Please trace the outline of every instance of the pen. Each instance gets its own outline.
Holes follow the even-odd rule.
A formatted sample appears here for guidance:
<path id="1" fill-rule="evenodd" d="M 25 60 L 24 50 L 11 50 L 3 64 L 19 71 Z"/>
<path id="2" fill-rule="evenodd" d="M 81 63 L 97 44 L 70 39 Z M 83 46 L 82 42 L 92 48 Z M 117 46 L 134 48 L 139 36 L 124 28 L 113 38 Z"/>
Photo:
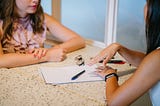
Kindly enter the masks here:
<path id="1" fill-rule="evenodd" d="M 125 64 L 125 61 L 119 60 L 110 60 L 106 63 L 117 64 Z M 99 62 L 99 63 L 103 63 L 103 60 L 102 60 L 100 61 Z"/>
<path id="2" fill-rule="evenodd" d="M 71 78 L 71 80 L 75 80 L 76 79 L 86 71 L 84 70 L 82 71 Z"/>
<path id="3" fill-rule="evenodd" d="M 125 62 L 121 60 L 109 60 L 107 63 L 120 64 L 125 64 Z"/>

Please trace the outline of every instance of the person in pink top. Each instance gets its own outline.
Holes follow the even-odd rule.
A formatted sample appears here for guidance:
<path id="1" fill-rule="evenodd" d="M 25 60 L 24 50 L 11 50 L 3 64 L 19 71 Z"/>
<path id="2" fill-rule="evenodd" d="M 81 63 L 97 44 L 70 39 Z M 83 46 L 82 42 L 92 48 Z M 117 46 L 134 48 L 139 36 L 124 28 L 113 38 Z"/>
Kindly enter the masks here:
<path id="1" fill-rule="evenodd" d="M 9 68 L 12 67 L 22 66 L 39 63 L 42 62 L 47 62 L 51 61 L 56 62 L 63 61 L 66 57 L 66 53 L 74 51 L 81 48 L 85 47 L 85 42 L 83 38 L 81 36 L 67 28 L 58 22 L 55 18 L 50 16 L 43 12 L 43 10 L 41 6 L 41 0 L 0 0 L 0 41 L 1 39 L 0 48 L 0 68 L 5 67 Z M 63 43 L 50 48 L 44 48 L 44 42 L 46 39 L 46 32 L 48 31 L 56 38 L 60 41 Z"/>

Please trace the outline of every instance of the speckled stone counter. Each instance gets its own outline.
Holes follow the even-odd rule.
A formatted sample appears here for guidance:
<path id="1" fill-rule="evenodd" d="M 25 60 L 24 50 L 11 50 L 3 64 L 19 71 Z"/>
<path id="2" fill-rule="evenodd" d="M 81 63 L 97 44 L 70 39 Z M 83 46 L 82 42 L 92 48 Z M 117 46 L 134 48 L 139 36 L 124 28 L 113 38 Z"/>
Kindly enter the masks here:
<path id="1" fill-rule="evenodd" d="M 0 71 L 0 106 L 103 106 L 106 104 L 105 97 L 105 82 L 103 81 L 93 82 L 75 83 L 59 85 L 53 86 L 55 85 L 46 84 L 39 71 L 38 72 L 38 68 L 41 66 L 55 67 L 66 66 L 75 64 L 74 58 L 78 55 L 80 54 L 81 55 L 87 60 L 91 57 L 96 55 L 102 49 L 98 47 L 87 45 L 86 47 L 80 50 L 71 53 L 66 56 L 68 57 L 65 61 L 57 63 L 51 62 L 43 63 L 32 65 L 27 66 L 8 69 L 6 68 L 1 68 Z M 110 65 L 115 68 L 116 68 L 122 72 L 131 69 L 131 68 L 128 64 L 125 64 L 121 65 Z M 120 84 L 124 82 L 131 74 L 127 74 L 129 75 L 124 75 L 120 77 L 120 81 L 119 82 Z"/>

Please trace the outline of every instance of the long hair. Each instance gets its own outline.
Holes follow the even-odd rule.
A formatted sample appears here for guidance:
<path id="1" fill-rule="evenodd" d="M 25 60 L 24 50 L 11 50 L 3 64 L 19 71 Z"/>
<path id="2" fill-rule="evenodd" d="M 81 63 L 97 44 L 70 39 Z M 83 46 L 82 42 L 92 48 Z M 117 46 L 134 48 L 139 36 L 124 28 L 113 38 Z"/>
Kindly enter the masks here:
<path id="1" fill-rule="evenodd" d="M 3 27 L 3 32 L 4 32 L 1 38 L 0 39 L 2 39 L 6 37 L 7 35 L 12 36 L 13 24 L 13 17 L 15 17 L 14 14 L 15 0 L 0 0 L 0 19 L 3 20 L 3 24 L 2 29 Z M 44 28 L 43 29 L 44 19 L 44 15 L 43 10 L 40 4 L 41 0 L 39 0 L 39 5 L 38 3 L 37 11 L 33 14 L 28 14 L 30 15 L 30 19 L 32 22 L 32 26 L 34 34 L 35 33 L 39 33 L 43 32 Z"/>
<path id="2" fill-rule="evenodd" d="M 160 0 L 147 0 L 147 8 L 148 6 L 146 21 L 146 31 L 147 47 L 147 54 L 154 50 L 158 47 L 160 47 Z"/>

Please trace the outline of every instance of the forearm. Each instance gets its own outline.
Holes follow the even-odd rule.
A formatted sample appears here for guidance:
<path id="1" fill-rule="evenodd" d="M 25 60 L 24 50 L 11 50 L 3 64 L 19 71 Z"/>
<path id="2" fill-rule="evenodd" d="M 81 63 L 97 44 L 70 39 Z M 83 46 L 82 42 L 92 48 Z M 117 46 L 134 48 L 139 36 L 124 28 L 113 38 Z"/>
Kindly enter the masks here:
<path id="1" fill-rule="evenodd" d="M 85 47 L 85 40 L 80 37 L 77 37 L 73 38 L 59 45 L 58 45 L 54 47 L 59 47 L 63 49 L 64 49 L 65 52 L 68 53 L 79 49 Z"/>
<path id="2" fill-rule="evenodd" d="M 112 73 L 115 73 L 116 75 L 116 70 L 108 68 L 107 66 L 106 69 L 104 69 L 102 73 L 104 73 L 101 75 L 105 74 L 103 75 L 107 78 L 105 78 L 106 84 L 106 96 L 107 104 L 110 106 L 112 104 L 113 100 L 112 101 L 113 95 L 115 92 L 119 87 L 118 81 L 118 77 Z"/>
<path id="3" fill-rule="evenodd" d="M 159 69 L 160 66 L 158 65 L 160 62 L 159 58 L 158 58 L 160 55 L 160 51 L 158 50 L 156 50 L 151 53 L 144 58 L 139 66 L 135 72 L 131 77 L 118 87 L 117 84 L 116 77 L 114 77 L 114 76 L 107 79 L 106 84 L 106 96 L 108 101 L 106 102 L 110 105 L 109 106 L 114 104 L 114 106 L 129 106 L 129 104 L 133 103 L 133 102 L 146 92 L 158 82 L 160 78 L 159 75 L 160 72 Z M 106 70 L 106 75 L 115 71 L 112 70 Z M 148 79 L 146 83 L 144 80 L 145 80 L 144 77 L 145 77 Z M 152 65 L 151 63 L 152 60 Z M 135 91 L 137 92 L 132 92 Z"/>
<path id="4" fill-rule="evenodd" d="M 106 80 L 106 100 L 109 100 L 110 100 L 115 90 L 119 87 L 116 77 L 112 77 Z M 109 102 L 110 101 L 108 101 L 108 102 Z"/>
<path id="5" fill-rule="evenodd" d="M 74 51 L 83 47 L 85 47 L 85 40 L 79 35 L 73 31 L 64 26 L 57 21 L 56 20 L 55 18 L 50 16 L 46 14 L 45 13 L 45 17 L 47 28 L 48 28 L 50 33 L 57 39 L 61 42 L 64 42 L 61 44 L 57 46 L 59 46 L 67 52 L 67 53 L 70 52 Z"/>
<path id="6" fill-rule="evenodd" d="M 139 65 L 145 56 L 145 54 L 144 53 L 132 50 L 129 49 L 121 45 L 119 45 L 118 53 L 127 61 L 129 62 L 127 63 L 133 64 L 131 65 L 138 66 Z"/>
<path id="7" fill-rule="evenodd" d="M 44 62 L 46 61 L 45 57 L 43 57 L 40 59 L 34 57 L 33 54 L 22 54 L 10 53 L 8 54 L 4 54 L 0 56 L 0 61 L 1 59 L 0 64 L 0 68 L 4 67 L 7 68 L 15 67 L 20 66 L 28 65 L 37 63 Z"/>

